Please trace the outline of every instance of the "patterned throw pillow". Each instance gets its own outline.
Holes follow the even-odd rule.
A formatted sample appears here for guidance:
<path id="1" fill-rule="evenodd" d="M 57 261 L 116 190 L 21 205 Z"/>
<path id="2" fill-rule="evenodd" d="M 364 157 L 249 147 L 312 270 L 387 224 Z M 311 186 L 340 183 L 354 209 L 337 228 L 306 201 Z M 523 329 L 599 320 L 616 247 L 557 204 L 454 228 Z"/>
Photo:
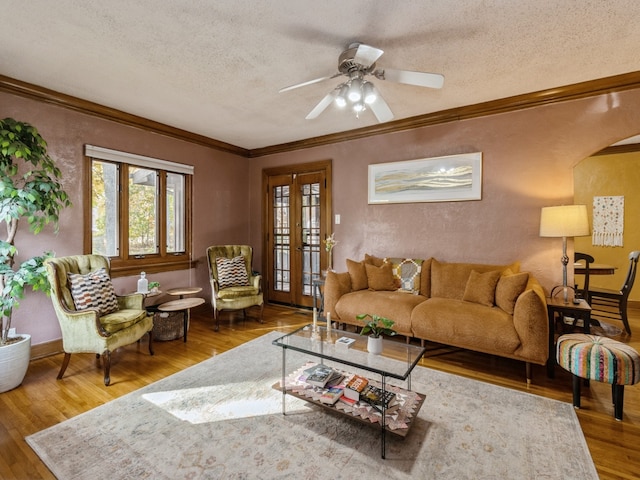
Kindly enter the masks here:
<path id="1" fill-rule="evenodd" d="M 118 310 L 118 303 L 114 288 L 109 276 L 103 267 L 95 271 L 85 274 L 80 274 L 68 273 L 69 286 L 76 310 L 84 310 L 90 308 L 98 308 L 102 316 Z"/>
<path id="2" fill-rule="evenodd" d="M 420 291 L 421 273 L 424 260 L 420 259 L 400 258 L 385 258 L 385 262 L 391 263 L 393 275 L 396 278 L 400 285 L 398 291 L 410 293 L 418 295 Z"/>
<path id="3" fill-rule="evenodd" d="M 238 286 L 249 286 L 249 280 L 246 266 L 244 258 L 242 256 L 238 256 L 231 259 L 229 259 L 222 257 L 216 257 L 216 263 L 218 274 L 219 287 L 220 289 Z"/>

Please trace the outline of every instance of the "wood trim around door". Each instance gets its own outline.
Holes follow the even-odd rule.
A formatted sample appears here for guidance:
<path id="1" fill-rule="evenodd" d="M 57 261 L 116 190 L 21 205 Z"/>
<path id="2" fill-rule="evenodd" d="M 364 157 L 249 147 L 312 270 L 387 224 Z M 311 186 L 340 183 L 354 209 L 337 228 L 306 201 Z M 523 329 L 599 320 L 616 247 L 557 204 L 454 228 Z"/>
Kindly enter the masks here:
<path id="1" fill-rule="evenodd" d="M 265 292 L 265 301 L 270 302 L 269 293 L 271 287 L 267 284 L 269 277 L 269 259 L 271 254 L 269 251 L 269 197 L 270 193 L 268 189 L 270 177 L 286 175 L 296 175 L 317 172 L 324 172 L 325 182 L 326 182 L 325 191 L 326 192 L 324 206 L 322 213 L 322 221 L 321 232 L 323 239 L 326 234 L 330 234 L 333 228 L 332 217 L 333 212 L 332 203 L 332 159 L 318 161 L 263 169 L 262 174 L 262 252 L 263 291 Z M 328 256 L 327 252 L 323 248 L 321 251 L 321 264 L 323 269 L 327 269 Z"/>

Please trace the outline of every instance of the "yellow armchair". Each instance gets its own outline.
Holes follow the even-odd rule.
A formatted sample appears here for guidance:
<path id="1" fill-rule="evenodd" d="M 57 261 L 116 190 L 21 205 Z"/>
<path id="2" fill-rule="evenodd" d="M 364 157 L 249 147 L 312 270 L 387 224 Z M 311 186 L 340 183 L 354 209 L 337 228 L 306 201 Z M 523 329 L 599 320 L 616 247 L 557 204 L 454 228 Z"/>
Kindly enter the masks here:
<path id="1" fill-rule="evenodd" d="M 57 378 L 61 380 L 68 365 L 72 353 L 95 353 L 98 358 L 103 357 L 104 383 L 108 387 L 110 379 L 111 352 L 120 347 L 139 341 L 145 334 L 149 333 L 149 354 L 154 355 L 152 337 L 153 317 L 148 314 L 143 305 L 144 297 L 141 293 L 124 296 L 116 296 L 109 278 L 110 266 L 108 258 L 97 255 L 77 255 L 72 256 L 48 259 L 45 263 L 51 287 L 51 298 L 62 332 L 63 349 L 65 353 L 64 360 Z M 95 288 L 96 281 L 104 290 Z"/>
<path id="2" fill-rule="evenodd" d="M 253 251 L 251 246 L 243 245 L 215 245 L 207 248 L 207 254 L 212 294 L 211 300 L 214 319 L 216 320 L 215 331 L 219 331 L 219 312 L 225 310 L 242 310 L 245 315 L 245 309 L 252 306 L 260 306 L 260 312 L 259 322 L 263 323 L 263 293 L 261 289 L 261 275 L 253 275 L 252 268 L 252 257 Z"/>

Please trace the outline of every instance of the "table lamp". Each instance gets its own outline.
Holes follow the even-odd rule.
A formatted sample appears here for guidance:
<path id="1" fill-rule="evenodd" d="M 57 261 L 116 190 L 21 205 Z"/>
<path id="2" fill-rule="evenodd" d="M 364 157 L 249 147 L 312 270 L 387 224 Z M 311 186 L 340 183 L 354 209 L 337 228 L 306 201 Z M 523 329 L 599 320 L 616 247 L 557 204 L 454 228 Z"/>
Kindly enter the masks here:
<path id="1" fill-rule="evenodd" d="M 586 205 L 564 205 L 560 206 L 543 207 L 541 212 L 540 229 L 540 237 L 562 237 L 563 241 L 563 255 L 561 259 L 563 267 L 563 285 L 552 288 L 551 297 L 557 288 L 562 287 L 563 293 L 564 303 L 568 305 L 568 288 L 573 288 L 567 286 L 567 265 L 569 261 L 567 254 L 567 237 L 586 236 L 590 234 L 587 210 Z"/>

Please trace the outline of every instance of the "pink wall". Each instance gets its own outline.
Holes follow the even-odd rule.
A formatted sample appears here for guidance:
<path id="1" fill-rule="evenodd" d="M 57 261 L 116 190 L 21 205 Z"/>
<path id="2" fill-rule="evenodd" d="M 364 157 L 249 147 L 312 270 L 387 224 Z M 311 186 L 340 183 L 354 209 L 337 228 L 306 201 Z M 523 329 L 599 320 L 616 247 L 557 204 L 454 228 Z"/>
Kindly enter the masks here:
<path id="1" fill-rule="evenodd" d="M 246 176 L 249 160 L 245 158 L 101 119 L 44 103 L 6 94 L 0 93 L 0 118 L 11 117 L 34 124 L 48 143 L 50 155 L 62 170 L 64 185 L 73 203 L 73 208 L 63 211 L 60 221 L 60 233 L 56 236 L 50 228 L 35 236 L 29 234 L 23 225 L 16 242 L 22 259 L 39 254 L 46 250 L 52 250 L 59 256 L 83 253 L 83 152 L 85 143 L 191 165 L 195 167 L 193 208 L 194 218 L 193 254 L 198 263 L 195 269 L 149 275 L 149 279 L 160 281 L 163 289 L 174 287 L 199 285 L 204 289 L 203 295 L 210 299 L 207 265 L 204 261 L 206 246 L 217 243 L 243 243 L 247 241 L 249 224 L 246 220 L 250 202 L 246 190 Z M 31 334 L 33 345 L 60 338 L 60 331 L 50 300 L 43 294 L 29 292 L 14 314 L 12 324 L 20 332 Z M 114 279 L 116 291 L 122 293 L 135 290 L 137 276 Z"/>
<path id="2" fill-rule="evenodd" d="M 166 287 L 189 285 L 202 286 L 204 297 L 210 297 L 204 251 L 209 244 L 249 242 L 255 249 L 254 267 L 262 270 L 261 193 L 262 168 L 328 159 L 333 159 L 333 212 L 341 214 L 342 222 L 333 228 L 340 243 L 335 251 L 334 264 L 339 271 L 346 258 L 361 258 L 365 252 L 380 255 L 434 257 L 447 261 L 469 261 L 503 263 L 521 260 L 523 270 L 530 271 L 548 288 L 561 282 L 561 240 L 538 237 L 540 207 L 573 202 L 573 166 L 594 152 L 614 142 L 640 132 L 640 90 L 635 90 L 509 113 L 253 159 L 247 159 L 35 101 L 0 93 L 0 118 L 10 116 L 34 124 L 49 143 L 50 155 L 59 162 L 74 208 L 63 213 L 58 237 L 47 231 L 34 238 L 21 232 L 18 240 L 22 255 L 31 256 L 52 248 L 58 256 L 82 252 L 82 177 L 83 147 L 85 143 L 194 165 L 194 257 L 199 261 L 196 269 L 150 276 Z M 367 165 L 468 152 L 483 151 L 483 188 L 482 201 L 414 204 L 367 205 Z M 34 345 L 61 337 L 50 301 L 40 293 L 29 294 L 14 315 L 14 324 L 21 332 L 32 333 Z M 135 278 L 116 279 L 116 288 L 120 293 L 134 289 Z"/>
<path id="3" fill-rule="evenodd" d="M 383 256 L 414 256 L 420 258 L 434 257 L 446 261 L 505 263 L 520 259 L 523 271 L 530 271 L 548 288 L 562 282 L 561 255 L 561 239 L 540 238 L 538 234 L 540 207 L 573 202 L 573 166 L 594 152 L 619 140 L 640 132 L 640 90 L 625 92 L 413 130 L 265 157 L 251 163 L 251 243 L 261 245 L 260 190 L 261 168 L 333 158 L 333 214 L 341 214 L 341 224 L 333 226 L 339 244 L 334 251 L 334 268 L 345 272 L 345 258 L 361 259 L 365 252 Z M 416 159 L 477 151 L 483 152 L 483 189 L 481 201 L 376 205 L 367 204 L 367 173 L 369 164 Z M 258 251 L 256 262 L 260 262 L 263 256 Z"/>

